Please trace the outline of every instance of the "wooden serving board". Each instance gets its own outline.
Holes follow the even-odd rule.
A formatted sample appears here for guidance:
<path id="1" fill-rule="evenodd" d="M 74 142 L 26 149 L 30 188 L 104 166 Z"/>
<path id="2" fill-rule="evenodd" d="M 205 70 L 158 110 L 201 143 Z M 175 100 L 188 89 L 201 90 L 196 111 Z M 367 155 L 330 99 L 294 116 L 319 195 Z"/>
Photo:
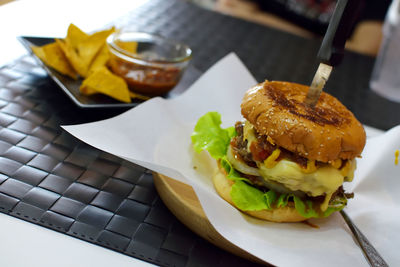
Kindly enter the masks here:
<path id="1" fill-rule="evenodd" d="M 208 220 L 192 187 L 178 181 L 157 173 L 153 173 L 155 186 L 162 200 L 172 213 L 184 224 L 193 231 L 205 239 L 217 246 L 234 254 L 258 263 L 266 264 L 266 263 L 231 243 L 218 233 Z"/>

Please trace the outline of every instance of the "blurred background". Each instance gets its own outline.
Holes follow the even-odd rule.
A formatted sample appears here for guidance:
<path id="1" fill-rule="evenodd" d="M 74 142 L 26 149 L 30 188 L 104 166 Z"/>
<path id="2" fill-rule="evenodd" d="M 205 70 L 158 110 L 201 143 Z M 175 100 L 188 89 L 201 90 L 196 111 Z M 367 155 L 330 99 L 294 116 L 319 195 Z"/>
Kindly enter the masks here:
<path id="1" fill-rule="evenodd" d="M 236 17 L 283 30 L 307 38 L 322 38 L 325 32 L 337 0 L 181 0 L 194 3 L 202 7 Z M 382 28 L 386 13 L 392 0 L 361 0 L 363 3 L 358 21 L 353 30 L 351 36 L 346 44 L 347 49 L 367 55 L 376 56 L 379 50 L 382 39 Z M 0 5 L 6 4 L 17 0 L 0 0 Z"/>
<path id="2" fill-rule="evenodd" d="M 322 38 L 325 32 L 337 0 L 186 0 L 195 3 L 206 8 L 251 21 L 281 29 L 307 38 Z M 382 30 L 383 22 L 391 0 L 364 0 L 362 6 L 359 18 L 346 45 L 347 49 L 372 56 L 377 55 L 382 38 Z"/>

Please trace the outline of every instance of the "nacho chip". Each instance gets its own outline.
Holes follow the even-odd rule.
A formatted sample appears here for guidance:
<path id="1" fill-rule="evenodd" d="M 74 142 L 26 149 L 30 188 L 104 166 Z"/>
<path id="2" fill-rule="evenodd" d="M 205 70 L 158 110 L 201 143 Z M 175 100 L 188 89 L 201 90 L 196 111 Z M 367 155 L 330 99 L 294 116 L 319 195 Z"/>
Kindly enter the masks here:
<path id="1" fill-rule="evenodd" d="M 45 63 L 48 64 L 47 61 L 46 56 L 44 50 L 44 46 L 32 46 L 32 50 L 35 55 Z"/>
<path id="2" fill-rule="evenodd" d="M 71 46 L 75 49 L 77 49 L 79 43 L 81 43 L 85 40 L 89 38 L 89 35 L 84 32 L 79 28 L 75 25 L 71 23 L 68 28 L 67 33 L 67 35 L 65 39 L 68 39 Z"/>
<path id="3" fill-rule="evenodd" d="M 147 100 L 151 98 L 152 97 L 147 96 L 132 92 L 133 91 L 129 91 L 129 94 L 132 99 L 134 99 Z"/>
<path id="4" fill-rule="evenodd" d="M 73 24 L 70 24 L 67 34 L 66 38 L 63 40 L 56 40 L 59 44 L 72 66 L 79 75 L 83 77 L 87 77 L 89 73 L 89 67 L 92 65 L 95 58 L 100 52 L 105 43 L 106 39 L 111 33 L 115 31 L 114 26 L 110 29 L 97 32 L 91 35 L 88 35 Z M 101 58 L 100 62 L 105 59 Z M 96 67 L 99 63 L 96 63 Z"/>
<path id="5" fill-rule="evenodd" d="M 110 57 L 108 46 L 105 43 L 99 52 L 94 59 L 89 69 L 88 74 L 89 75 L 94 72 L 102 68 L 103 67 L 105 67 Z"/>
<path id="6" fill-rule="evenodd" d="M 120 77 L 115 75 L 109 71 L 106 67 L 103 67 L 98 70 L 94 72 L 87 78 L 83 82 L 80 88 L 80 91 L 82 94 L 89 95 L 97 93 L 101 93 L 109 96 L 122 102 L 129 103 L 131 102 L 129 91 L 128 87 L 125 81 Z"/>
<path id="7" fill-rule="evenodd" d="M 138 43 L 133 41 L 125 42 L 127 41 L 117 41 L 116 44 L 121 48 L 130 53 L 134 54 L 138 53 L 137 52 Z"/>
<path id="8" fill-rule="evenodd" d="M 69 62 L 73 68 L 80 76 L 85 77 L 87 72 L 87 67 L 84 65 L 79 56 L 75 50 L 72 46 L 69 40 L 66 40 L 56 39 L 56 43 L 57 43 L 64 53 Z"/>
<path id="9" fill-rule="evenodd" d="M 78 76 L 68 61 L 63 51 L 57 43 L 51 43 L 40 47 L 36 46 L 32 46 L 32 51 L 47 65 L 53 68 L 57 71 L 74 79 Z"/>
<path id="10" fill-rule="evenodd" d="M 54 68 L 61 73 L 69 76 L 75 79 L 78 74 L 84 78 L 105 66 L 109 58 L 109 53 L 106 44 L 106 40 L 109 35 L 115 31 L 114 27 L 102 31 L 96 32 L 90 35 L 84 32 L 75 25 L 71 23 L 68 28 L 66 39 L 56 39 L 54 44 L 52 44 L 48 47 L 37 47 L 33 48 L 34 53 L 45 62 L 44 63 Z"/>
<path id="11" fill-rule="evenodd" d="M 77 53 L 83 65 L 86 69 L 86 71 L 85 75 L 86 75 L 90 65 L 91 65 L 95 57 L 99 52 L 104 45 L 108 36 L 113 32 L 115 31 L 115 30 L 114 26 L 113 28 L 95 33 L 89 36 L 88 38 L 77 45 Z"/>

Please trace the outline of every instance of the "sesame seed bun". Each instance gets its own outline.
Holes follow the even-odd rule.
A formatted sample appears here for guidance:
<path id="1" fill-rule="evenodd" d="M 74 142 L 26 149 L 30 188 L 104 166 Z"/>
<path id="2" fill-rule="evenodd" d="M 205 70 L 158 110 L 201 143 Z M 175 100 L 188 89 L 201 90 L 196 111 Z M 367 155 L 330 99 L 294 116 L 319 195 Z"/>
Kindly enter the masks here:
<path id="1" fill-rule="evenodd" d="M 247 91 L 241 105 L 242 114 L 255 128 L 259 135 L 268 135 L 277 145 L 311 160 L 317 160 L 323 162 L 328 162 L 338 159 L 352 159 L 361 155 L 366 139 L 366 135 L 363 127 L 350 111 L 334 97 L 323 91 L 314 109 L 303 103 L 309 87 L 294 83 L 274 81 L 266 81 Z"/>
<path id="2" fill-rule="evenodd" d="M 278 208 L 271 210 L 247 211 L 241 211 L 253 217 L 264 220 L 275 222 L 298 222 L 306 220 L 306 219 L 298 213 L 294 207 L 294 203 L 288 203 L 288 206 L 282 208 Z M 217 192 L 222 198 L 233 206 L 240 210 L 233 202 L 230 194 L 232 186 L 235 183 L 226 177 L 226 172 L 222 167 L 218 167 L 215 172 L 213 176 L 213 183 L 215 188 Z"/>

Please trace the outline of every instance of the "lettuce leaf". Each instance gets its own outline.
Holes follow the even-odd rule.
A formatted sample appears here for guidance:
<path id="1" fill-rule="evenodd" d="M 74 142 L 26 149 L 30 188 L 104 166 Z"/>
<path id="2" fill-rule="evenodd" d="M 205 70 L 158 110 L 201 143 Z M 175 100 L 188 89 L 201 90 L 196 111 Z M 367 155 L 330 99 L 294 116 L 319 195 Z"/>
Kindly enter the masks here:
<path id="1" fill-rule="evenodd" d="M 296 210 L 304 217 L 306 218 L 310 218 L 315 217 L 315 218 L 320 217 L 318 213 L 318 212 L 313 209 L 313 204 L 311 200 L 302 200 L 298 197 L 297 196 L 293 196 L 293 198 L 295 205 Z"/>
<path id="2" fill-rule="evenodd" d="M 268 210 L 271 210 L 273 208 L 278 197 L 276 192 L 272 190 L 270 190 L 265 193 L 264 194 L 264 199 L 267 204 L 268 208 Z"/>
<path id="3" fill-rule="evenodd" d="M 241 176 L 239 172 L 235 170 L 233 166 L 231 164 L 227 159 L 226 155 L 220 159 L 220 164 L 225 170 L 227 174 L 227 178 L 233 181 L 246 181 L 246 182 L 251 184 L 251 182 L 249 179 L 242 177 Z"/>
<path id="4" fill-rule="evenodd" d="M 347 204 L 347 199 L 345 196 L 337 195 L 330 201 L 330 202 L 327 210 L 323 213 L 322 217 L 327 217 L 333 213 L 333 212 L 342 210 Z"/>
<path id="5" fill-rule="evenodd" d="M 237 207 L 242 210 L 247 211 L 254 211 L 266 209 L 272 209 L 268 205 L 264 198 L 264 193 L 256 188 L 250 185 L 243 181 L 237 180 L 233 185 L 230 193 L 232 200 Z"/>
<path id="6" fill-rule="evenodd" d="M 236 135 L 235 127 L 231 127 L 224 129 L 220 128 L 221 122 L 221 115 L 217 112 L 209 112 L 204 115 L 200 117 L 197 123 L 191 136 L 192 143 L 195 151 L 200 152 L 203 150 L 207 150 L 214 159 L 219 159 L 226 155 L 227 149 L 229 144 L 232 137 Z"/>
<path id="7" fill-rule="evenodd" d="M 280 195 L 276 203 L 277 208 L 279 208 L 287 206 L 289 199 L 290 195 L 288 194 L 280 194 Z"/>
<path id="8" fill-rule="evenodd" d="M 310 218 L 327 217 L 333 212 L 341 210 L 346 206 L 347 200 L 344 196 L 336 196 L 329 205 L 327 211 L 321 212 L 314 209 L 311 200 L 303 200 L 292 194 L 279 194 L 272 190 L 264 192 L 253 186 L 250 180 L 242 176 L 239 172 L 235 170 L 231 163 L 227 160 L 226 153 L 232 137 L 236 136 L 236 132 L 234 127 L 230 127 L 225 129 L 221 128 L 221 115 L 217 112 L 208 112 L 199 119 L 191 136 L 192 143 L 195 151 L 199 153 L 203 150 L 208 151 L 213 158 L 220 161 L 221 166 L 225 169 L 228 179 L 235 181 L 231 190 L 231 198 L 235 205 L 240 209 L 246 211 L 255 211 L 265 209 L 270 210 L 276 207 L 279 208 L 287 206 L 289 201 L 294 202 L 295 208 L 303 217 Z"/>

